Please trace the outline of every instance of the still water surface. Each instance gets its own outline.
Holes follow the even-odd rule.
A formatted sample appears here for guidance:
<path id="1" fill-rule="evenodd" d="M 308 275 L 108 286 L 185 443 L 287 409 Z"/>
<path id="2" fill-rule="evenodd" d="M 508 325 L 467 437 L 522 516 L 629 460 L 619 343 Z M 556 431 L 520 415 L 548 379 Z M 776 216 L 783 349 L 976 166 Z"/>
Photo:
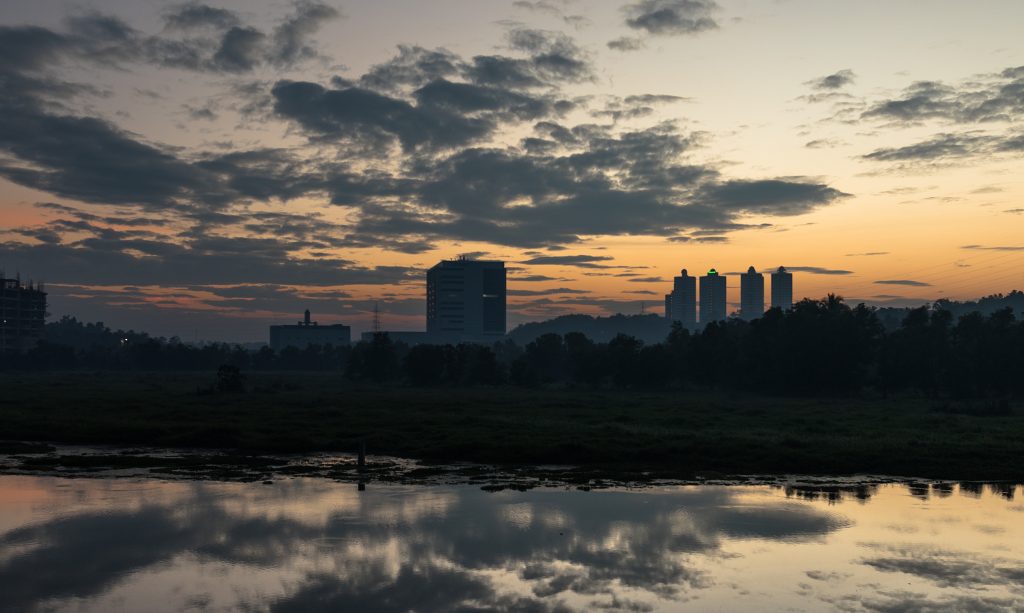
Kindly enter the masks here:
<path id="1" fill-rule="evenodd" d="M 177 481 L 0 476 L 0 609 L 7 611 L 407 611 L 512 610 L 534 611 L 941 610 L 1024 610 L 1024 505 L 1019 487 L 922 486 L 884 485 L 831 497 L 766 486 L 689 486 L 633 490 L 581 491 L 555 488 L 489 493 L 472 486 L 369 486 L 367 490 L 322 479 L 286 479 L 268 485 Z"/>

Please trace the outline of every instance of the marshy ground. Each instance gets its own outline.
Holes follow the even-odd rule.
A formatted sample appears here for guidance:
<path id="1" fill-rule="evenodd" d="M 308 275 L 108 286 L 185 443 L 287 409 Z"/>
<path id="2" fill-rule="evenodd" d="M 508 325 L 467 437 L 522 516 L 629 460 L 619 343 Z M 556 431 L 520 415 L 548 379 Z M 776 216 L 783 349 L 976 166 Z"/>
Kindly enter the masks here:
<path id="1" fill-rule="evenodd" d="M 511 388 L 437 389 L 354 386 L 333 373 L 251 373 L 241 394 L 211 392 L 212 375 L 202 373 L 74 372 L 0 375 L 0 440 L 8 440 L 6 453 L 16 453 L 25 442 L 227 450 L 234 457 L 259 464 L 259 457 L 281 453 L 354 452 L 363 442 L 370 454 L 417 459 L 429 464 L 470 462 L 500 466 L 572 465 L 606 478 L 685 479 L 758 474 L 850 475 L 855 474 L 897 475 L 954 480 L 1018 480 L 1024 477 L 1024 412 L 1012 404 L 991 412 L 987 403 L 961 403 L 918 398 L 862 399 L 774 398 L 710 392 L 662 392 Z M 122 464 L 146 464 L 145 454 L 125 455 Z"/>

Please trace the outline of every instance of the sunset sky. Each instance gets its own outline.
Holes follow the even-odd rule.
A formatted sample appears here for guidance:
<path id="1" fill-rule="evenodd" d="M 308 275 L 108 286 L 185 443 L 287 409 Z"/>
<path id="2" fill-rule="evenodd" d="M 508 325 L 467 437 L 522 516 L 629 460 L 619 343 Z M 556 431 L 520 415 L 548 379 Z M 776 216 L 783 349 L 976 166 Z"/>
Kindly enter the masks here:
<path id="1" fill-rule="evenodd" d="M 572 312 L 596 314 L 658 312 L 678 270 L 735 272 L 786 266 L 795 272 L 795 297 L 837 293 L 856 303 L 905 305 L 1024 289 L 1024 1 L 901 0 L 842 2 L 816 0 L 458 1 L 291 2 L 257 0 L 180 4 L 141 0 L 104 1 L 4 0 L 0 16 L 0 269 L 47 283 L 51 313 L 187 339 L 263 341 L 268 324 L 294 322 L 307 307 L 318 321 L 366 330 L 376 301 L 388 329 L 423 329 L 425 268 L 461 253 L 502 260 L 509 266 L 509 326 Z M 738 278 L 729 278 L 729 300 L 738 301 Z"/>

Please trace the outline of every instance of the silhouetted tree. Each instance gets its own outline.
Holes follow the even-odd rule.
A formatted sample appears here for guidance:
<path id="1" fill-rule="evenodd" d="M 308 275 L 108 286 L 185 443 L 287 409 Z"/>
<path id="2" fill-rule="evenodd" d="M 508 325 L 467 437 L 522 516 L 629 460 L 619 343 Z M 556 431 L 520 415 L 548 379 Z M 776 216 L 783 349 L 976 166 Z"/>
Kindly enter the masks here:
<path id="1" fill-rule="evenodd" d="M 446 364 L 445 346 L 435 345 L 418 345 L 411 348 L 405 359 L 403 364 L 405 376 L 414 385 L 421 386 L 438 385 L 442 383 Z"/>
<path id="2" fill-rule="evenodd" d="M 517 385 L 585 385 L 594 387 L 732 389 L 775 394 L 853 394 L 876 388 L 885 393 L 907 390 L 934 398 L 981 399 L 995 407 L 1008 406 L 1008 397 L 1024 394 L 1024 324 L 1015 317 L 1015 309 L 1024 304 L 1024 293 L 1014 292 L 969 303 L 938 302 L 933 308 L 887 310 L 888 330 L 882 327 L 877 310 L 861 305 L 852 308 L 833 294 L 819 300 L 802 300 L 786 313 L 774 308 L 751 322 L 734 319 L 711 323 L 693 334 L 677 324 L 667 327 L 663 342 L 646 344 L 634 336 L 620 334 L 603 343 L 576 331 L 541 334 L 521 348 L 509 338 L 490 346 L 470 344 L 406 347 L 381 334 L 351 347 L 312 346 L 274 351 L 266 346 L 252 352 L 238 345 L 215 343 L 198 346 L 130 331 L 114 331 L 101 324 L 86 324 L 68 316 L 46 325 L 46 339 L 26 353 L 0 356 L 0 368 L 52 370 L 78 368 L 121 370 L 178 370 L 207 371 L 223 366 L 241 370 L 339 371 L 350 380 L 450 386 L 494 385 L 507 382 Z M 655 322 L 648 317 L 621 319 L 652 330 Z M 558 326 L 571 326 L 575 320 L 593 325 L 595 318 L 559 318 Z M 600 320 L 605 323 L 620 322 L 614 317 Z"/>
<path id="3" fill-rule="evenodd" d="M 562 337 L 557 334 L 550 333 L 542 335 L 535 340 L 526 345 L 524 356 L 527 368 L 533 371 L 528 380 L 544 383 L 548 383 L 565 380 L 565 366 L 566 354 Z"/>
<path id="4" fill-rule="evenodd" d="M 357 343 L 350 355 L 346 371 L 349 378 L 356 380 L 367 380 L 379 383 L 395 379 L 399 373 L 399 355 L 395 345 L 386 333 L 373 334 L 371 341 Z"/>

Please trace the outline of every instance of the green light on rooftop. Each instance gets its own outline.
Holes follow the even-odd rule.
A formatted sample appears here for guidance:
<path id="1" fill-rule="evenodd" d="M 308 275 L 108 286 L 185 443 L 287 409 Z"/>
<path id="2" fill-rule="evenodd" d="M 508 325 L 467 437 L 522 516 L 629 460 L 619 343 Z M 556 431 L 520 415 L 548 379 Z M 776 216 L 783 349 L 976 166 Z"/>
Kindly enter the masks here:
<path id="1" fill-rule="evenodd" d="M 719 274 L 718 273 L 715 268 L 711 268 L 708 272 L 708 276 L 716 276 Z"/>

